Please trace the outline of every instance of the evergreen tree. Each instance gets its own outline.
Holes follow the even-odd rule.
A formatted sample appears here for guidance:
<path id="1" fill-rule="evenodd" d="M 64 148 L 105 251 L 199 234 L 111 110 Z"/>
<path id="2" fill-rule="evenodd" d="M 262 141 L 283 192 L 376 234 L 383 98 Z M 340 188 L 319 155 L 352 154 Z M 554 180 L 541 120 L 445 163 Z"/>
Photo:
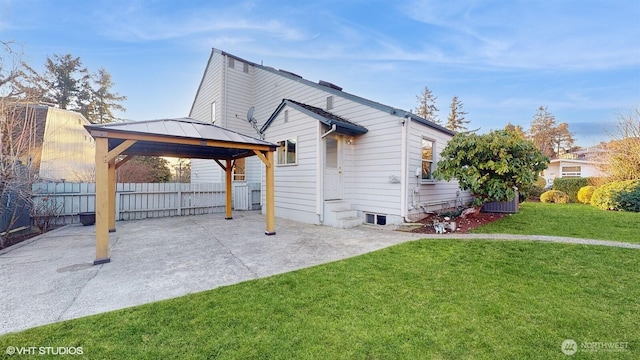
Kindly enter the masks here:
<path id="1" fill-rule="evenodd" d="M 79 57 L 75 58 L 68 54 L 63 56 L 55 55 L 51 58 L 47 58 L 45 66 L 46 72 L 42 80 L 45 91 L 44 100 L 64 109 L 80 112 L 92 123 L 107 123 L 115 120 L 113 110 L 125 111 L 126 109 L 120 103 L 126 100 L 126 96 L 121 96 L 111 90 L 114 84 L 109 73 L 104 68 L 100 68 L 97 73 L 92 74 L 83 66 Z"/>
<path id="2" fill-rule="evenodd" d="M 78 97 L 84 89 L 82 87 L 88 84 L 90 76 L 87 69 L 83 66 L 79 57 L 73 57 L 69 54 L 62 56 L 54 54 L 52 59 L 47 57 L 45 64 L 45 74 L 43 80 L 47 91 L 44 98 L 46 102 L 52 103 L 58 106 L 62 109 L 77 110 L 79 106 L 78 101 Z"/>
<path id="3" fill-rule="evenodd" d="M 456 132 L 467 131 L 465 124 L 469 124 L 470 121 L 465 119 L 466 112 L 462 110 L 464 104 L 459 100 L 457 96 L 453 96 L 450 108 L 450 113 L 445 126 L 446 128 Z"/>
<path id="4" fill-rule="evenodd" d="M 437 99 L 428 88 L 426 85 L 421 95 L 417 96 L 418 105 L 415 109 L 415 114 L 429 121 L 433 122 L 437 124 L 442 125 L 442 123 L 438 117 L 437 113 L 439 110 L 435 105 L 435 100 Z"/>
<path id="5" fill-rule="evenodd" d="M 89 98 L 86 115 L 83 113 L 87 119 L 93 123 L 105 123 L 112 122 L 116 119 L 113 114 L 113 110 L 125 111 L 126 109 L 120 103 L 126 99 L 126 96 L 121 96 L 118 94 L 110 91 L 114 84 L 112 81 L 111 76 L 104 68 L 100 68 L 94 77 L 95 90 L 91 91 L 91 95 Z"/>

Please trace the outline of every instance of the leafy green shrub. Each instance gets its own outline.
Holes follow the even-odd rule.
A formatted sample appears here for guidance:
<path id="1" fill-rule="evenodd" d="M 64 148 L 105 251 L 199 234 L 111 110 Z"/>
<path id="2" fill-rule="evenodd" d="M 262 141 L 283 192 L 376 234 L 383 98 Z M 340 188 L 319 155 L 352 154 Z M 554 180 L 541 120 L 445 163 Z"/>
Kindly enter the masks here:
<path id="1" fill-rule="evenodd" d="M 570 202 L 570 200 L 569 196 L 565 193 L 561 191 L 555 190 L 550 190 L 545 192 L 540 195 L 540 201 L 546 203 L 561 203 L 565 204 Z"/>
<path id="2" fill-rule="evenodd" d="M 578 200 L 577 196 L 578 192 L 582 187 L 590 185 L 588 178 L 555 178 L 551 189 L 561 191 L 567 194 L 572 202 L 577 202 Z"/>
<path id="3" fill-rule="evenodd" d="M 629 191 L 619 192 L 616 197 L 616 202 L 620 204 L 620 210 L 624 211 L 635 212 L 640 212 L 640 185 Z"/>
<path id="4" fill-rule="evenodd" d="M 634 199 L 637 192 L 640 192 L 640 180 L 627 180 L 625 181 L 615 181 L 598 187 L 594 192 L 591 199 L 591 205 L 606 210 L 619 210 L 632 209 L 639 205 L 635 205 Z M 621 201 L 621 200 L 624 200 L 624 209 Z M 627 210 L 631 212 L 635 210 Z"/>
<path id="5" fill-rule="evenodd" d="M 578 192 L 577 197 L 578 201 L 584 204 L 590 204 L 593 193 L 597 187 L 593 186 L 589 185 L 590 186 L 585 186 L 581 188 Z"/>
<path id="6" fill-rule="evenodd" d="M 534 185 L 530 187 L 527 194 L 528 198 L 533 199 L 539 199 L 542 193 L 544 192 L 544 188 L 537 185 Z"/>
<path id="7" fill-rule="evenodd" d="M 542 177 L 538 176 L 537 180 L 532 184 L 526 187 L 519 188 L 519 202 L 523 202 L 528 199 L 538 200 L 540 196 L 544 191 L 544 187 L 546 186 L 546 180 Z"/>

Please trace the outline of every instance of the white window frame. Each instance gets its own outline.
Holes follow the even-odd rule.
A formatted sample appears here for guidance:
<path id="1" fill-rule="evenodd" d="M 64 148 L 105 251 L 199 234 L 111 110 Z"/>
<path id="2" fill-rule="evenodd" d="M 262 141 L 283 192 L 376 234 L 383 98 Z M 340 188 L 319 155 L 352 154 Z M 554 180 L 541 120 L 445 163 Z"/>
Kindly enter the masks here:
<path id="1" fill-rule="evenodd" d="M 436 141 L 430 138 L 426 137 L 422 137 L 420 146 L 421 170 L 422 168 L 420 179 L 422 184 L 433 184 L 437 181 L 433 177 L 433 173 L 435 169 L 436 165 Z M 424 174 L 425 176 L 424 167 L 425 160 L 422 155 L 425 140 L 426 141 L 431 143 L 432 157 L 430 163 L 429 170 L 430 177 L 426 178 L 425 179 Z"/>
<path id="2" fill-rule="evenodd" d="M 245 182 L 246 180 L 246 162 L 247 164 L 246 158 L 242 158 L 240 159 L 236 159 L 233 164 L 232 173 L 232 180 L 235 182 Z M 245 170 L 241 173 L 237 173 L 236 161 L 237 162 L 238 161 L 241 160 L 244 162 L 244 166 L 243 170 Z"/>
<path id="3" fill-rule="evenodd" d="M 580 165 L 576 165 L 574 166 L 562 166 L 561 169 L 561 177 L 564 178 L 577 178 L 581 177 L 582 170 Z M 580 170 L 578 171 L 565 171 L 565 168 L 577 168 Z"/>
<path id="4" fill-rule="evenodd" d="M 297 163 L 299 148 L 298 137 L 293 137 L 282 140 L 278 141 L 275 143 L 278 145 L 276 153 L 276 166 L 293 166 L 297 165 Z M 284 156 L 285 162 L 281 162 L 281 158 L 282 148 L 284 147 L 284 143 L 293 142 L 295 145 L 294 162 L 289 162 L 289 157 L 286 155 Z"/>
<path id="5" fill-rule="evenodd" d="M 215 124 L 216 120 L 216 103 L 215 101 L 211 103 L 211 123 L 214 124 Z"/>

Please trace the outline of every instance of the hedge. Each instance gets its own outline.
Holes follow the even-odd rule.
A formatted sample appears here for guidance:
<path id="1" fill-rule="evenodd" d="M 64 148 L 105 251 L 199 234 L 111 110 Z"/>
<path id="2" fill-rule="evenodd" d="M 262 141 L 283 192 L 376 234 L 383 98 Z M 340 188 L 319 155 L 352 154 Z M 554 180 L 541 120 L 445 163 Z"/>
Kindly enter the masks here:
<path id="1" fill-rule="evenodd" d="M 572 202 L 578 202 L 578 198 L 577 196 L 578 192 L 582 187 L 590 185 L 590 181 L 589 178 L 555 178 L 551 189 L 561 191 L 567 194 Z"/>

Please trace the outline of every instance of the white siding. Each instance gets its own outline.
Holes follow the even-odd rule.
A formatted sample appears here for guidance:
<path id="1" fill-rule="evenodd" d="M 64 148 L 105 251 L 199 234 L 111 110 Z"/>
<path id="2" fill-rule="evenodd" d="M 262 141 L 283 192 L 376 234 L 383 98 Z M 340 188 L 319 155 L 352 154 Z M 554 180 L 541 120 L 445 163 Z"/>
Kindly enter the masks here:
<path id="1" fill-rule="evenodd" d="M 40 167 L 40 178 L 56 180 L 64 179 L 69 182 L 92 181 L 95 167 L 95 144 L 93 139 L 83 126 L 90 123 L 79 113 L 53 108 L 48 108 L 47 113 L 42 148 Z"/>
<path id="2" fill-rule="evenodd" d="M 284 124 L 284 113 L 283 111 L 267 130 L 264 137 L 268 140 L 275 143 L 279 141 L 295 138 L 297 142 L 296 155 L 296 165 L 275 165 L 275 212 L 276 216 L 309 223 L 318 223 L 318 218 L 316 214 L 316 186 L 317 182 L 316 171 L 316 144 L 319 138 L 317 121 L 296 110 L 289 110 L 289 122 Z"/>
<path id="3" fill-rule="evenodd" d="M 222 80 L 221 63 L 222 55 L 218 53 L 213 53 L 210 60 L 199 88 L 193 106 L 189 115 L 192 118 L 203 121 L 210 122 L 211 120 L 211 103 L 216 101 L 216 119 L 220 119 L 222 106 L 221 99 L 221 88 L 223 84 Z"/>
<path id="4" fill-rule="evenodd" d="M 402 118 L 352 100 L 345 96 L 313 86 L 299 79 L 250 65 L 248 74 L 243 72 L 243 63 L 236 59 L 234 69 L 225 69 L 229 61 L 218 53 L 214 53 L 218 58 L 211 61 L 208 71 L 217 72 L 217 75 L 207 74 L 204 80 L 217 82 L 222 94 L 228 94 L 220 99 L 219 111 L 225 114 L 225 127 L 252 136 L 256 136 L 254 129 L 250 127 L 246 119 L 246 110 L 254 105 L 254 116 L 260 127 L 269 118 L 283 99 L 290 99 L 319 108 L 326 109 L 327 96 L 333 96 L 333 107 L 330 112 L 363 126 L 369 130 L 366 134 L 355 137 L 353 145 L 344 144 L 343 171 L 344 197 L 361 216 L 364 211 L 387 215 L 389 223 L 401 221 L 403 213 L 401 206 L 405 195 L 408 210 L 413 217 L 422 213 L 420 205 L 456 200 L 457 183 L 439 182 L 435 184 L 415 185 L 415 168 L 421 166 L 421 139 L 423 135 L 436 141 L 437 153 L 443 149 L 450 136 L 415 122 L 411 122 L 407 147 L 408 155 L 407 174 L 402 174 L 402 146 L 403 133 Z M 323 126 L 318 130 L 318 121 L 307 117 L 300 119 L 302 114 L 289 108 L 289 124 L 283 125 L 284 112 L 267 130 L 266 140 L 274 142 L 285 139 L 289 135 L 301 136 L 299 160 L 313 161 L 314 168 L 306 168 L 306 163 L 291 167 L 277 167 L 276 172 L 276 216 L 297 212 L 303 217 L 316 212 L 315 207 L 317 173 L 315 169 L 318 134 L 329 129 Z M 221 171 L 209 162 L 194 162 L 191 171 L 201 171 L 208 181 L 223 181 L 223 176 L 214 176 Z M 252 158 L 247 164 L 247 181 L 254 181 L 264 174 L 261 161 Z M 200 93 L 206 93 L 203 89 L 215 88 L 214 85 L 202 85 Z M 407 184 L 406 194 L 402 194 L 402 182 L 406 180 Z M 201 170 L 203 165 L 210 166 L 210 170 Z M 311 140 L 310 136 L 316 136 L 317 140 Z M 412 192 L 418 186 L 418 193 Z"/>
<path id="5" fill-rule="evenodd" d="M 191 183 L 224 183 L 225 179 L 225 174 L 220 167 L 214 160 L 200 159 L 191 159 Z"/>
<path id="6" fill-rule="evenodd" d="M 421 207 L 429 211 L 436 211 L 456 206 L 457 193 L 459 189 L 457 181 L 445 182 L 447 181 L 439 181 L 423 184 L 420 178 L 415 176 L 416 169 L 421 168 L 422 162 L 421 141 L 424 138 L 434 141 L 434 163 L 440 160 L 439 156 L 442 151 L 452 136 L 451 136 L 411 120 L 408 137 L 408 174 L 406 174 L 409 180 L 407 192 L 407 202 L 409 213 L 409 217 L 413 219 L 420 219 L 426 215 Z M 470 195 L 466 192 L 459 191 L 460 200 L 466 202 L 470 200 Z"/>
<path id="7" fill-rule="evenodd" d="M 555 178 L 562 178 L 562 167 L 571 167 L 580 166 L 580 177 L 600 177 L 605 175 L 600 169 L 599 164 L 595 162 L 586 160 L 562 159 L 553 159 L 547 169 L 543 172 L 543 176 L 547 182 L 548 185 L 552 185 Z"/>
<path id="8" fill-rule="evenodd" d="M 216 125 L 254 137 L 258 137 L 257 133 L 249 123 L 246 117 L 249 108 L 254 105 L 254 94 L 253 87 L 255 69 L 252 65 L 248 67 L 248 74 L 243 71 L 244 63 L 235 59 L 233 68 L 228 68 L 228 56 L 217 51 L 213 51 L 209 63 L 204 75 L 190 114 L 192 118 L 203 121 L 211 121 L 211 103 L 216 102 Z M 212 160 L 196 160 L 192 161 L 192 173 L 198 173 L 196 177 L 192 177 L 192 182 L 224 182 L 224 171 Z M 260 164 L 256 165 L 255 160 L 251 159 L 247 164 L 247 181 L 259 181 L 260 174 L 259 169 Z M 257 169 L 258 173 L 253 173 Z"/>

